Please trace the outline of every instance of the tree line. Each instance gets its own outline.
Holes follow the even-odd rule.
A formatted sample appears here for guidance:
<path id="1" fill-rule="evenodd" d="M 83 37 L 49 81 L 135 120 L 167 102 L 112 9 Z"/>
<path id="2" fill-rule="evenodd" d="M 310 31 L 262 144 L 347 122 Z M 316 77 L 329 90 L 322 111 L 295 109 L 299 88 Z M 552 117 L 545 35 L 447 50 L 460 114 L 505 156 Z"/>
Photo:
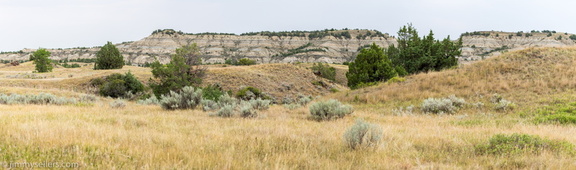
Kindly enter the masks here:
<path id="1" fill-rule="evenodd" d="M 458 61 L 456 57 L 461 55 L 461 50 L 462 42 L 460 38 L 457 42 L 451 41 L 449 36 L 441 40 L 436 40 L 432 31 L 426 36 L 420 37 L 416 29 L 410 24 L 403 26 L 398 32 L 398 46 L 392 45 L 386 49 L 382 48 L 375 44 L 373 44 L 368 48 L 361 49 L 355 60 L 349 63 L 349 70 L 346 76 L 348 79 L 348 86 L 353 89 L 359 88 L 375 84 L 379 82 L 386 81 L 397 76 L 403 76 L 422 72 L 437 71 L 449 68 L 456 66 Z"/>

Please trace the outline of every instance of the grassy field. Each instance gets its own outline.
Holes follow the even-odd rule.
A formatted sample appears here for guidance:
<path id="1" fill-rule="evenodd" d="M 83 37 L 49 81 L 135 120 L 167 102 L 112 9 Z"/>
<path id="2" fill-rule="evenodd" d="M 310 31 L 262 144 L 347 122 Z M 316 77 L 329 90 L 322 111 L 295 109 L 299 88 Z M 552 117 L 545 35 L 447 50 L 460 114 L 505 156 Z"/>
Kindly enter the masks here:
<path id="1" fill-rule="evenodd" d="M 575 101 L 576 95 L 573 90 L 576 86 L 575 75 L 576 48 L 545 48 L 541 49 L 530 49 L 509 53 L 484 61 L 441 72 L 425 73 L 407 77 L 403 82 L 385 83 L 372 87 L 351 91 L 346 90 L 325 96 L 315 101 L 334 98 L 353 105 L 356 111 L 343 119 L 319 122 L 308 119 L 308 107 L 303 107 L 291 110 L 279 105 L 274 105 L 268 110 L 261 112 L 259 117 L 251 119 L 210 117 L 206 111 L 192 110 L 166 111 L 157 106 L 146 106 L 129 102 L 125 108 L 113 108 L 108 105 L 113 99 L 100 98 L 92 104 L 62 105 L 0 105 L 0 162 L 78 162 L 81 168 L 94 169 L 363 169 L 576 169 L 575 154 L 543 150 L 538 153 L 523 153 L 512 155 L 496 155 L 479 153 L 475 146 L 487 143 L 493 135 L 517 133 L 535 135 L 548 139 L 576 143 L 575 125 L 535 124 L 533 118 L 536 110 L 543 107 Z M 31 93 L 48 92 L 62 96 L 79 96 L 85 93 L 81 88 L 82 80 L 87 81 L 91 77 L 130 70 L 143 80 L 150 76 L 146 68 L 128 67 L 121 70 L 103 71 L 92 71 L 87 67 L 73 71 L 59 67 L 44 79 L 6 78 L 7 75 L 19 74 L 27 69 L 0 68 L 0 93 Z M 346 147 L 343 138 L 345 132 L 358 118 L 380 126 L 383 131 L 382 143 L 375 149 L 352 150 Z M 430 97 L 445 97 L 453 94 L 464 99 L 469 103 L 484 102 L 482 107 L 467 105 L 454 114 L 423 114 L 418 108 L 423 100 Z M 294 68 L 290 66 L 259 65 L 251 67 L 226 67 L 211 69 L 224 75 L 240 72 L 247 75 L 260 74 L 274 82 L 271 68 Z M 515 107 L 502 111 L 495 110 L 489 99 L 495 92 L 514 103 Z M 417 107 L 412 114 L 397 114 L 391 110 L 411 105 Z M 309 88 L 306 83 L 295 83 L 295 88 Z M 235 79 L 231 76 L 225 79 Z"/>

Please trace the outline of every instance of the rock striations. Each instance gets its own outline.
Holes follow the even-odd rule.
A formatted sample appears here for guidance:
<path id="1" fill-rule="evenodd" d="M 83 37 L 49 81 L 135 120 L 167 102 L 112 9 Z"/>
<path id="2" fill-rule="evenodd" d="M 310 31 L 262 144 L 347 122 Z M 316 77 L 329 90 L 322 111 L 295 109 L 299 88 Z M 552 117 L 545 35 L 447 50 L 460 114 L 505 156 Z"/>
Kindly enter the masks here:
<path id="1" fill-rule="evenodd" d="M 248 58 L 260 63 L 322 62 L 327 63 L 341 63 L 353 60 L 359 50 L 374 43 L 383 47 L 387 47 L 398 42 L 394 38 L 376 31 L 368 30 L 328 30 L 304 32 L 300 31 L 282 32 L 268 32 L 248 33 L 240 35 L 211 33 L 191 34 L 168 29 L 154 31 L 153 34 L 138 41 L 116 44 L 128 63 L 135 65 L 142 65 L 159 60 L 162 64 L 170 61 L 170 55 L 174 53 L 175 49 L 183 45 L 195 43 L 199 46 L 202 59 L 204 63 L 224 63 L 229 59 L 235 59 Z M 460 61 L 477 61 L 510 50 L 515 50 L 533 47 L 559 47 L 576 45 L 571 34 L 546 31 L 546 32 L 517 33 L 507 32 L 483 31 L 462 34 L 463 47 Z M 87 48 L 51 49 L 53 60 L 74 59 L 85 59 L 94 58 L 99 47 Z M 28 60 L 29 56 L 36 49 L 25 49 L 18 52 L 0 54 L 0 60 L 11 61 L 17 61 Z"/>

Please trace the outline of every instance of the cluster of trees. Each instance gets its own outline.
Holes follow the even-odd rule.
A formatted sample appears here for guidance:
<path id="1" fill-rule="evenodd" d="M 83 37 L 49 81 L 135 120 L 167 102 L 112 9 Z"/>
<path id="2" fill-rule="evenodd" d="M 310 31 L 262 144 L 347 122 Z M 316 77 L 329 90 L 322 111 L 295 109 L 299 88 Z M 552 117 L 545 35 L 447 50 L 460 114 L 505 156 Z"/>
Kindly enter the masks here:
<path id="1" fill-rule="evenodd" d="M 381 32 L 376 30 L 372 30 L 376 33 L 372 33 L 372 31 L 368 31 L 364 34 L 360 34 L 355 37 L 358 39 L 366 39 L 368 37 L 388 37 Z"/>
<path id="2" fill-rule="evenodd" d="M 94 68 L 95 70 L 102 69 L 120 69 L 123 67 L 124 63 L 123 57 L 118 50 L 111 42 L 107 42 L 97 53 L 95 59 L 76 59 L 70 60 L 66 59 L 61 61 L 59 61 L 63 67 L 68 68 L 76 68 L 81 66 L 78 64 L 68 64 L 67 61 L 84 62 L 95 62 Z M 50 58 L 51 54 L 52 53 L 45 49 L 41 48 L 31 54 L 29 60 L 32 61 L 35 66 L 35 71 L 41 73 L 47 72 L 51 72 L 53 68 L 53 63 L 56 64 Z"/>
<path id="3" fill-rule="evenodd" d="M 473 32 L 466 32 L 460 35 L 463 36 L 483 36 L 487 37 L 491 35 L 489 32 L 480 32 L 477 31 Z"/>
<path id="4" fill-rule="evenodd" d="M 388 49 L 384 49 L 375 44 L 372 45 L 368 48 L 362 49 L 354 61 L 349 63 L 349 71 L 346 75 L 348 79 L 348 86 L 353 89 L 390 79 L 396 76 L 401 76 L 423 72 L 436 71 L 456 66 L 457 64 L 457 58 L 461 53 L 460 49 L 462 45 L 461 39 L 456 42 L 451 41 L 449 36 L 441 41 L 434 39 L 432 30 L 427 36 L 420 37 L 416 29 L 410 24 L 401 28 L 398 33 L 398 46 L 391 45 Z"/>
<path id="5" fill-rule="evenodd" d="M 337 38 L 346 39 L 351 39 L 352 37 L 349 29 L 346 28 L 342 30 L 330 29 L 329 29 L 313 31 L 289 31 L 273 32 L 269 31 L 255 32 L 242 33 L 241 36 L 248 35 L 253 35 L 270 36 L 268 37 L 276 36 L 280 37 L 281 36 L 305 37 L 307 37 L 310 39 L 314 39 L 323 38 L 327 36 L 332 36 Z M 360 39 L 364 39 L 367 37 L 373 37 L 380 36 L 384 37 L 385 35 L 379 31 L 373 30 L 376 33 L 371 33 L 371 31 L 368 31 L 368 33 L 364 35 L 360 35 L 356 37 Z"/>

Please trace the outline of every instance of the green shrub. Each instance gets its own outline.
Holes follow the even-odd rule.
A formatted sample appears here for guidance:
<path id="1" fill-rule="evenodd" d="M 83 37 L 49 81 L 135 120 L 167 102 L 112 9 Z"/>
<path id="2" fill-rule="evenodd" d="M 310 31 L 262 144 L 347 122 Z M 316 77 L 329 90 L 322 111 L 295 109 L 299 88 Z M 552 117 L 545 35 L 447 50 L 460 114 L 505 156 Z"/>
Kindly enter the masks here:
<path id="1" fill-rule="evenodd" d="M 576 124 L 576 102 L 572 102 L 574 103 L 560 104 L 553 106 L 543 108 L 538 110 L 535 119 L 534 117 L 534 122 L 538 124 L 542 123 L 555 124 L 560 124 L 564 125 L 569 124 Z"/>
<path id="2" fill-rule="evenodd" d="M 203 93 L 203 99 L 211 100 L 216 102 L 220 100 L 218 99 L 227 92 L 224 92 L 219 84 L 215 84 L 213 85 L 209 85 L 203 88 L 202 87 Z"/>
<path id="3" fill-rule="evenodd" d="M 254 65 L 257 63 L 255 62 L 257 61 L 253 60 L 247 58 L 243 58 L 239 60 L 237 64 L 238 65 Z"/>
<path id="4" fill-rule="evenodd" d="M 267 96 L 264 96 L 260 90 L 254 87 L 249 86 L 241 89 L 236 93 L 236 97 L 243 100 L 248 100 L 260 98 L 264 98 Z"/>
<path id="5" fill-rule="evenodd" d="M 312 70 L 314 74 L 319 76 L 330 80 L 335 81 L 336 73 L 335 68 L 328 65 L 329 64 L 318 63 L 314 63 L 312 67 Z"/>
<path id="6" fill-rule="evenodd" d="M 99 88 L 99 95 L 106 96 L 114 98 L 131 98 L 135 95 L 132 94 L 141 94 L 144 90 L 144 85 L 130 72 L 128 72 L 123 75 L 118 73 L 115 73 L 105 77 L 104 79 L 100 78 L 95 78 L 90 81 L 91 86 Z"/>
<path id="7" fill-rule="evenodd" d="M 354 111 L 353 110 L 352 106 L 348 105 L 344 105 L 339 102 L 339 101 L 332 99 L 327 101 L 314 103 L 309 108 L 311 116 L 312 119 L 320 121 L 323 120 L 329 120 L 334 119 L 341 118 L 352 113 Z"/>
<path id="8" fill-rule="evenodd" d="M 172 91 L 167 95 L 163 95 L 161 96 L 160 105 L 161 105 L 163 109 L 169 110 L 182 109 L 193 109 L 201 103 L 202 97 L 202 91 L 201 89 L 195 90 L 194 87 L 186 86 L 178 93 Z"/>
<path id="9" fill-rule="evenodd" d="M 481 154 L 506 155 L 513 155 L 525 153 L 535 154 L 539 154 L 543 151 L 547 151 L 561 153 L 567 153 L 574 154 L 574 145 L 568 142 L 564 141 L 555 141 L 541 138 L 537 136 L 530 135 L 524 134 L 516 134 L 508 135 L 502 134 L 498 134 L 489 139 L 488 144 L 480 144 L 475 146 L 476 153 Z"/>
<path id="10" fill-rule="evenodd" d="M 448 114 L 454 113 L 466 103 L 464 99 L 456 97 L 452 95 L 447 98 L 429 98 L 424 100 L 421 106 L 421 110 L 426 113 L 432 113 L 439 114 L 450 113 Z"/>
<path id="11" fill-rule="evenodd" d="M 356 124 L 351 127 L 345 132 L 344 137 L 345 142 L 348 147 L 352 149 L 357 149 L 374 147 L 378 146 L 382 137 L 382 132 L 381 128 L 377 125 L 368 123 L 360 119 L 356 121 Z"/>
<path id="12" fill-rule="evenodd" d="M 237 60 L 232 58 L 233 59 L 227 59 L 225 60 L 225 64 L 232 65 L 238 65 L 238 61 Z"/>
<path id="13" fill-rule="evenodd" d="M 124 97 L 127 91 L 127 87 L 125 86 L 126 82 L 124 80 L 120 79 L 114 79 L 110 81 L 105 83 L 100 89 L 99 91 L 100 95 L 104 96 L 108 96 L 114 98 Z"/>

